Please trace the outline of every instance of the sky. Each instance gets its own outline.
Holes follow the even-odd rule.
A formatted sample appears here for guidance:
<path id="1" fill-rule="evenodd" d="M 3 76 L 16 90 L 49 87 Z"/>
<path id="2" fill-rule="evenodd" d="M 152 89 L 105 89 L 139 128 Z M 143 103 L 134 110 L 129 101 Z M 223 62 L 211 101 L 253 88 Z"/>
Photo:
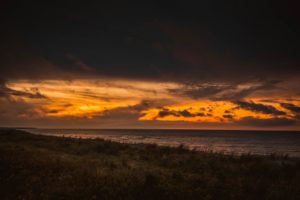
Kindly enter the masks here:
<path id="1" fill-rule="evenodd" d="M 0 42 L 0 126 L 7 127 L 72 128 L 127 128 L 176 129 L 232 129 L 255 130 L 300 130 L 300 44 L 299 35 L 300 3 L 295 1 L 231 1 L 212 0 L 194 1 L 117 1 L 65 2 L 57 2 L 5 1 L 1 3 L 0 21 L 1 25 Z"/>

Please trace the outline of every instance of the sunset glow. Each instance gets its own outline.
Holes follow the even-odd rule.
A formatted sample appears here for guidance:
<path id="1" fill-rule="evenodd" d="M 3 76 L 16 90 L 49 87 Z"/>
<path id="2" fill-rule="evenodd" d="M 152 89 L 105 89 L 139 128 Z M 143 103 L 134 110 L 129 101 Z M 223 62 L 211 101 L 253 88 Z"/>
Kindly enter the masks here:
<path id="1" fill-rule="evenodd" d="M 282 103 L 292 104 L 296 106 L 300 106 L 300 102 L 292 98 L 289 100 L 266 97 L 259 97 L 255 93 L 242 101 L 249 103 L 243 106 L 236 102 L 231 100 L 215 100 L 207 98 L 203 98 L 196 100 L 181 93 L 173 92 L 178 90 L 182 90 L 183 85 L 174 82 L 164 83 L 145 81 L 138 81 L 107 79 L 103 80 L 90 80 L 78 79 L 70 81 L 54 80 L 36 81 L 22 80 L 9 82 L 6 87 L 13 91 L 16 91 L 16 95 L 11 95 L 10 99 L 16 102 L 22 102 L 30 105 L 30 110 L 26 110 L 27 113 L 19 113 L 18 117 L 25 119 L 46 119 L 63 118 L 67 117 L 90 120 L 97 118 L 104 118 L 113 111 L 125 109 L 129 113 L 136 115 L 136 120 L 139 121 L 184 122 L 198 124 L 206 123 L 211 124 L 215 123 L 224 124 L 236 124 L 240 121 L 247 119 L 274 120 L 274 118 L 279 119 L 291 120 L 297 117 L 292 111 L 284 107 Z M 250 85 L 240 85 L 233 90 L 225 91 L 223 95 L 227 92 L 238 92 L 257 86 L 254 84 Z M 204 84 L 203 87 L 209 87 Z M 17 95 L 20 93 L 25 95 Z"/>

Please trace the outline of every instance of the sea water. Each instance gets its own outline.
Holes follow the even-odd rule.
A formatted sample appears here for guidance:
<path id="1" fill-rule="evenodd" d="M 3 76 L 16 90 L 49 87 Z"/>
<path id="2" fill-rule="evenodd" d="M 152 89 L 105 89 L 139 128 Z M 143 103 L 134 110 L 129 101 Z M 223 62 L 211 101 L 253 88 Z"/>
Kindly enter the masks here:
<path id="1" fill-rule="evenodd" d="M 80 138 L 97 138 L 124 143 L 147 143 L 173 147 L 183 145 L 190 149 L 204 151 L 221 152 L 227 154 L 249 154 L 267 155 L 271 154 L 288 155 L 291 157 L 300 157 L 300 132 L 284 131 L 243 131 L 221 130 L 130 130 L 126 129 L 122 130 L 100 129 L 29 129 L 31 130 L 25 130 L 35 134 Z"/>

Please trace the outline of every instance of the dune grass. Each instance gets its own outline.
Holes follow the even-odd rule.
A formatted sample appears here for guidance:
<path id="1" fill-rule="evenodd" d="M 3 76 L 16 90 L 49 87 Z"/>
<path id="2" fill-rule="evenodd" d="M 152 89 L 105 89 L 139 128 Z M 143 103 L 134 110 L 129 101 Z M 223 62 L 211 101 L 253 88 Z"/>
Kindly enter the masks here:
<path id="1" fill-rule="evenodd" d="M 75 139 L 33 135 L 22 131 L 10 129 L 0 129 L 0 199 L 139 199 L 143 200 L 152 199 L 220 199 L 224 200 L 229 199 L 273 199 L 300 199 L 300 164 L 299 160 L 281 156 L 259 156 L 249 155 L 237 156 L 203 152 L 189 151 L 182 146 L 177 148 L 161 147 L 155 145 L 135 144 L 123 144 L 96 139 Z"/>

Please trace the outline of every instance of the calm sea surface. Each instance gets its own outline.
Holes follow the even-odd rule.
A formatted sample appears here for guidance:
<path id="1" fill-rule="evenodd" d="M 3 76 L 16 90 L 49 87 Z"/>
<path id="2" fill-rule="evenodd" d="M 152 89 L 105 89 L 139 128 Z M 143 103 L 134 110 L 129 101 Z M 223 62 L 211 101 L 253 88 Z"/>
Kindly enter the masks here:
<path id="1" fill-rule="evenodd" d="M 36 134 L 58 136 L 81 138 L 98 138 L 125 143 L 153 143 L 166 146 L 177 146 L 182 144 L 191 149 L 206 151 L 221 152 L 231 154 L 248 154 L 246 153 L 265 155 L 274 153 L 288 155 L 292 157 L 300 157 L 300 132 L 276 131 L 238 131 L 192 130 L 112 130 L 66 129 L 31 129 L 26 131 Z"/>

